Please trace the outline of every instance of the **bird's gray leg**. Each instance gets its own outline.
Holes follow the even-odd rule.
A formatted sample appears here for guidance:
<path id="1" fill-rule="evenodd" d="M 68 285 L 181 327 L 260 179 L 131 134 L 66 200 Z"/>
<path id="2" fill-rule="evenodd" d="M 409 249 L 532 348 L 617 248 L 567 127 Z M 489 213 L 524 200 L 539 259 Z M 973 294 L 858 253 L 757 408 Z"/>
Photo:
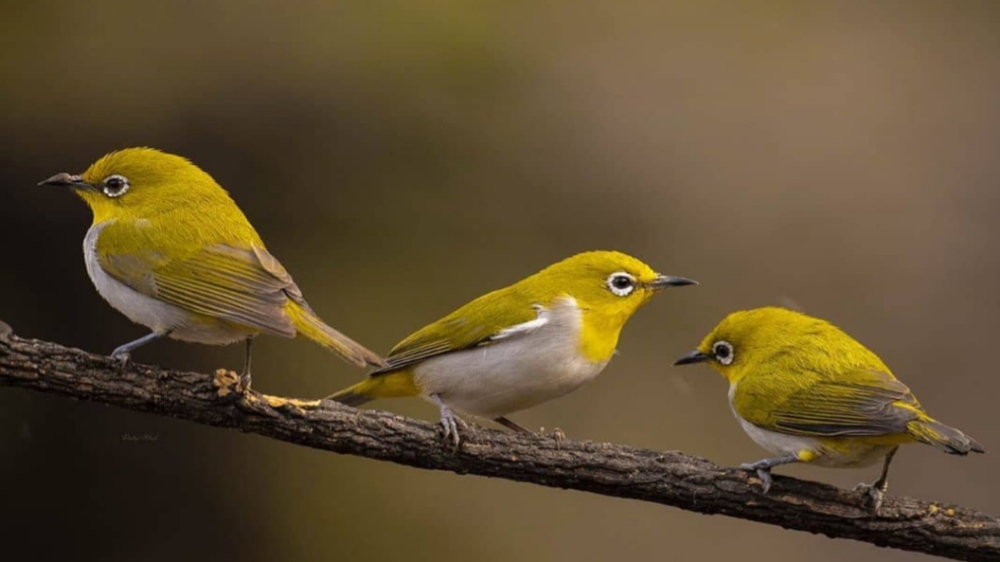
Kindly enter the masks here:
<path id="1" fill-rule="evenodd" d="M 873 513 L 877 515 L 883 502 L 885 493 L 888 485 L 888 473 L 890 465 L 895 455 L 898 450 L 898 446 L 892 449 L 886 454 L 881 475 L 872 485 L 862 483 L 855 487 L 855 491 L 866 493 L 871 501 Z"/>
<path id="2" fill-rule="evenodd" d="M 455 448 L 459 447 L 460 439 L 459 427 L 465 427 L 465 422 L 458 417 L 454 412 L 441 398 L 438 394 L 434 393 L 429 395 L 430 399 L 438 406 L 441 418 L 440 422 L 444 432 L 444 440 L 451 440 Z"/>
<path id="3" fill-rule="evenodd" d="M 493 421 L 507 428 L 516 432 L 523 433 L 532 434 L 535 433 L 523 427 L 509 419 L 502 416 L 495 419 Z"/>
<path id="4" fill-rule="evenodd" d="M 131 352 L 138 348 L 158 339 L 168 336 L 170 333 L 169 331 L 164 333 L 158 333 L 154 332 L 136 340 L 120 346 L 113 351 L 111 356 L 121 362 L 123 368 L 128 365 L 131 359 Z"/>
<path id="5" fill-rule="evenodd" d="M 249 389 L 252 381 L 251 372 L 253 338 L 253 336 L 246 339 L 245 356 L 245 360 L 243 370 L 240 376 L 240 382 L 244 389 Z"/>
<path id="6" fill-rule="evenodd" d="M 740 469 L 751 471 L 756 471 L 758 478 L 762 481 L 763 485 L 762 494 L 767 494 L 772 484 L 771 469 L 777 466 L 799 462 L 799 458 L 795 455 L 786 455 L 788 456 L 760 460 L 753 463 L 745 463 L 741 465 Z"/>

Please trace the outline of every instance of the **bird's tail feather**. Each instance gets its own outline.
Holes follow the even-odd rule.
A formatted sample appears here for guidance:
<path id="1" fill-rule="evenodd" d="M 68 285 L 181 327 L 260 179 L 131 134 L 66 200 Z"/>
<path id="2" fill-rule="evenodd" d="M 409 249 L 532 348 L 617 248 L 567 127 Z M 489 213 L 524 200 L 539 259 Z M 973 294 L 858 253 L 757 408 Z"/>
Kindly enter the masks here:
<path id="1" fill-rule="evenodd" d="M 379 398 L 413 397 L 421 394 L 408 370 L 371 376 L 352 386 L 330 395 L 326 399 L 352 406 L 358 406 Z"/>
<path id="2" fill-rule="evenodd" d="M 930 418 L 925 418 L 908 422 L 907 427 L 907 432 L 920 442 L 934 446 L 950 454 L 966 455 L 970 452 L 984 453 L 985 449 L 978 442 L 957 429 L 948 426 Z"/>
<path id="3" fill-rule="evenodd" d="M 307 307 L 294 303 L 290 303 L 286 310 L 298 333 L 327 348 L 345 360 L 360 367 L 381 367 L 385 365 L 384 359 L 360 344 L 326 324 Z"/>

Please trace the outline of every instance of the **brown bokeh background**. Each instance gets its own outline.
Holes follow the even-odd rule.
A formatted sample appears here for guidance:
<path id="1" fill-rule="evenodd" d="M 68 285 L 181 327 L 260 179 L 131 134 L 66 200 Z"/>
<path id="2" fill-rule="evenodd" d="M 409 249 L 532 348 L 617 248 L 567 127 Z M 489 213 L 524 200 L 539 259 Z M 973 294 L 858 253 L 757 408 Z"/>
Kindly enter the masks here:
<path id="1" fill-rule="evenodd" d="M 22 334 L 103 352 L 145 333 L 102 302 L 85 274 L 80 248 L 90 214 L 71 194 L 34 185 L 55 172 L 80 170 L 109 149 L 145 144 L 189 156 L 227 187 L 320 313 L 337 327 L 382 353 L 408 333 L 476 296 L 583 249 L 612 248 L 635 254 L 665 273 L 695 277 L 703 285 L 660 295 L 625 328 L 618 356 L 601 378 L 571 396 L 513 417 L 527 427 L 560 427 L 570 436 L 696 454 L 730 466 L 764 456 L 732 420 L 723 380 L 705 367 L 671 368 L 729 310 L 769 304 L 789 304 L 838 323 L 884 358 L 936 416 L 976 436 L 992 454 L 962 459 L 914 445 L 897 456 L 890 491 L 1000 513 L 1000 380 L 995 359 L 1000 323 L 1000 164 L 1000 10 L 991 2 L 794 3 L 606 2 L 306 2 L 98 3 L 39 0 L 0 6 L 0 231 L 5 256 L 0 282 L 0 317 Z M 531 560 L 682 559 L 910 561 L 921 556 L 634 502 L 336 456 L 241 434 L 12 389 L 0 389 L 0 471 L 4 549 L 29 548 L 39 557 L 102 560 Z M 259 339 L 254 383 L 262 392 L 319 397 L 362 376 L 309 342 Z M 138 360 L 199 371 L 240 364 L 240 350 L 169 342 L 141 350 Z M 850 487 L 878 472 L 795 467 L 779 472 Z M 376 403 L 375 407 L 435 420 L 434 408 L 414 400 Z M 156 442 L 122 442 L 122 433 L 155 434 Z"/>

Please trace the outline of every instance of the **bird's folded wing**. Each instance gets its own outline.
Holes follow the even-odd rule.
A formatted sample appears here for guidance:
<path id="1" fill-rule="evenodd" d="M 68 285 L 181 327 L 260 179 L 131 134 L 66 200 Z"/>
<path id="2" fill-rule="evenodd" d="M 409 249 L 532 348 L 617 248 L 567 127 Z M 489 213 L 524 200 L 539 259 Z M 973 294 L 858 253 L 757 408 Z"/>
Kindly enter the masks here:
<path id="1" fill-rule="evenodd" d="M 525 296 L 505 288 L 480 297 L 441 319 L 413 333 L 393 348 L 386 359 L 387 366 L 370 373 L 374 375 L 389 373 L 432 357 L 459 350 L 491 344 L 500 336 L 504 339 L 516 336 L 516 326 L 525 325 L 531 328 L 538 318 L 538 308 Z"/>
<path id="2" fill-rule="evenodd" d="M 761 376 L 739 380 L 733 399 L 733 407 L 743 419 L 761 428 L 788 434 L 807 436 L 876 436 L 905 432 L 907 423 L 920 417 L 921 407 L 905 385 L 886 373 L 868 370 L 858 370 L 835 377 L 809 372 L 797 374 L 794 378 Z"/>
<path id="3" fill-rule="evenodd" d="M 188 311 L 231 322 L 267 333 L 292 337 L 297 332 L 284 310 L 289 298 L 301 302 L 301 293 L 281 264 L 262 247 L 251 246 L 245 250 L 218 243 L 199 249 L 178 259 L 168 259 L 157 252 L 138 254 L 107 254 L 100 256 L 99 263 L 103 270 L 116 279 L 139 292 Z"/>

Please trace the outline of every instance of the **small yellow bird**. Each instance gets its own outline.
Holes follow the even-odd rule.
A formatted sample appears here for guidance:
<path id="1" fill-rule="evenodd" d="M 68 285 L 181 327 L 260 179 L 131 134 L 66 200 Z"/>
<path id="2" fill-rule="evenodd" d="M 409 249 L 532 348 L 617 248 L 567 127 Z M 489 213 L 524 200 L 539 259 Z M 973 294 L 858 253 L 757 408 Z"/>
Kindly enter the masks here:
<path id="1" fill-rule="evenodd" d="M 445 439 L 451 438 L 456 446 L 459 441 L 458 422 L 453 410 L 493 420 L 513 430 L 527 431 L 505 417 L 509 414 L 563 396 L 600 374 L 615 353 L 620 332 L 628 319 L 658 291 L 666 287 L 696 284 L 688 279 L 660 275 L 643 262 L 620 252 L 596 251 L 575 255 L 505 288 L 486 294 L 407 337 L 390 351 L 385 367 L 373 371 L 367 379 L 327 398 L 355 406 L 380 398 L 422 396 L 438 406 Z"/>
<path id="2" fill-rule="evenodd" d="M 131 148 L 104 155 L 79 176 L 62 172 L 38 184 L 71 188 L 93 211 L 93 223 L 84 239 L 84 255 L 88 273 L 101 296 L 131 320 L 152 330 L 149 335 L 118 347 L 112 355 L 126 364 L 133 350 L 161 337 L 214 345 L 247 342 L 243 381 L 249 387 L 253 337 L 263 333 L 291 337 L 302 334 L 357 366 L 382 366 L 382 358 L 324 323 L 310 308 L 297 285 L 275 257 L 267 251 L 260 237 L 225 190 L 210 176 L 185 158 L 149 148 Z"/>
<path id="3" fill-rule="evenodd" d="M 729 399 L 733 412 L 747 434 L 761 447 L 779 456 L 740 466 L 758 474 L 766 494 L 771 484 L 770 470 L 776 466 L 802 461 L 828 467 L 865 467 L 884 459 L 882 474 L 873 485 L 858 485 L 870 495 L 876 513 L 886 490 L 889 466 L 900 444 L 915 442 L 929 444 L 951 454 L 983 453 L 983 447 L 969 436 L 930 417 L 910 391 L 873 352 L 830 323 L 787 309 L 768 307 L 730 314 L 704 339 L 697 350 L 679 359 L 675 365 L 708 362 L 730 382 Z"/>

